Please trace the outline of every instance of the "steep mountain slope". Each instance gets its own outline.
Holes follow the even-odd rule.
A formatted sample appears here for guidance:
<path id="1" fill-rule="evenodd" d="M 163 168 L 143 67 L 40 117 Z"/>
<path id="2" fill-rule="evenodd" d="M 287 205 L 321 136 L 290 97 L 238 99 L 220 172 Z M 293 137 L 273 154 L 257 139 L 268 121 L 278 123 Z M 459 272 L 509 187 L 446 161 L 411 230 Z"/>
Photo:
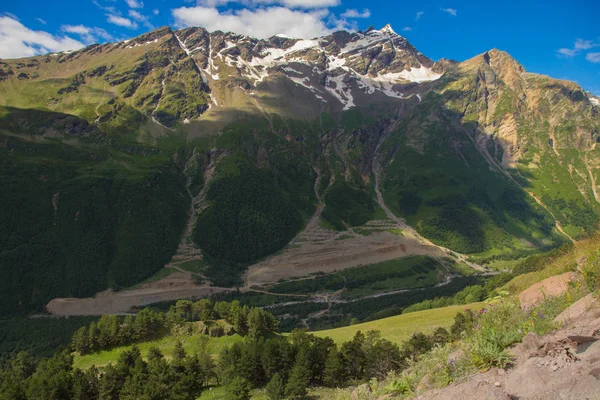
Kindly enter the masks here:
<path id="1" fill-rule="evenodd" d="M 193 27 L 175 31 L 165 27 L 125 42 L 89 46 L 83 50 L 0 62 L 0 179 L 5 189 L 0 216 L 0 313 L 23 312 L 38 308 L 52 297 L 87 296 L 107 287 L 125 287 L 152 275 L 176 255 L 176 259 L 205 259 L 207 276 L 219 284 L 239 283 L 239 273 L 248 265 L 283 248 L 309 219 L 342 230 L 373 220 L 377 209 L 376 182 L 386 206 L 435 244 L 472 256 L 478 262 L 517 257 L 591 234 L 598 226 L 598 158 L 596 146 L 600 132 L 599 101 L 572 83 L 531 74 L 505 53 L 494 50 L 461 63 L 444 60 L 434 63 L 389 27 L 363 32 L 339 32 L 309 41 L 277 36 L 265 40 Z"/>

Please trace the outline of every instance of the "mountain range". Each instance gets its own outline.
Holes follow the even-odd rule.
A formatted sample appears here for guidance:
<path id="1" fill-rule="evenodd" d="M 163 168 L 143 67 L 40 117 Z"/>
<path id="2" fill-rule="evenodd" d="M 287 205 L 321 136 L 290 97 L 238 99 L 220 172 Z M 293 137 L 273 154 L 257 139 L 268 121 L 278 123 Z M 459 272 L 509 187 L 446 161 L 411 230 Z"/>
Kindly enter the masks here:
<path id="1" fill-rule="evenodd" d="M 53 297 L 86 297 L 104 289 L 129 287 L 149 277 L 182 252 L 198 254 L 207 265 L 205 275 L 217 285 L 237 285 L 245 267 L 283 249 L 315 215 L 328 230 L 344 230 L 367 223 L 383 208 L 402 219 L 428 241 L 468 256 L 470 261 L 481 264 L 522 257 L 591 235 L 599 223 L 600 101 L 574 83 L 528 72 L 506 52 L 494 49 L 462 62 L 447 60 L 431 61 L 389 26 L 357 32 L 340 31 L 308 41 L 279 35 L 264 39 L 194 27 L 178 30 L 164 27 L 124 42 L 91 45 L 82 50 L 0 61 L 0 227 L 0 315 L 37 311 Z"/>

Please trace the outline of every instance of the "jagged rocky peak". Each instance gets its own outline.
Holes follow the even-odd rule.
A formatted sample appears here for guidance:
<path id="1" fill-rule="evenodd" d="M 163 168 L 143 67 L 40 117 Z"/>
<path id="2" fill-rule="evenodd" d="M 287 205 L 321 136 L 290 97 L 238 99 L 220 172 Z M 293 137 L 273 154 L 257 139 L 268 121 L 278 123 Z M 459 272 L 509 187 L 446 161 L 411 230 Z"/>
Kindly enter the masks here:
<path id="1" fill-rule="evenodd" d="M 392 24 L 386 24 L 380 31 L 380 32 L 385 33 L 392 35 L 397 35 L 395 31 L 393 29 L 391 25 Z"/>

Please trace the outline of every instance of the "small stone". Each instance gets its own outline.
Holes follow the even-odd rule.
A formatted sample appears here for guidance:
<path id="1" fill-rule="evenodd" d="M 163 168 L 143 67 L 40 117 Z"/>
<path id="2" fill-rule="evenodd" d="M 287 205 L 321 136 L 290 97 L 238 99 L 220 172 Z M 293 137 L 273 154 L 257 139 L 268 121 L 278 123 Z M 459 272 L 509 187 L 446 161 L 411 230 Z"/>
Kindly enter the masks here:
<path id="1" fill-rule="evenodd" d="M 503 369 L 499 369 L 497 373 L 499 374 L 497 375 L 504 376 L 505 374 L 505 370 Z"/>
<path id="2" fill-rule="evenodd" d="M 557 371 L 559 367 L 555 365 L 553 366 L 552 367 L 552 371 Z"/>
<path id="3" fill-rule="evenodd" d="M 501 383 L 497 381 L 494 383 L 495 387 L 501 387 Z"/>

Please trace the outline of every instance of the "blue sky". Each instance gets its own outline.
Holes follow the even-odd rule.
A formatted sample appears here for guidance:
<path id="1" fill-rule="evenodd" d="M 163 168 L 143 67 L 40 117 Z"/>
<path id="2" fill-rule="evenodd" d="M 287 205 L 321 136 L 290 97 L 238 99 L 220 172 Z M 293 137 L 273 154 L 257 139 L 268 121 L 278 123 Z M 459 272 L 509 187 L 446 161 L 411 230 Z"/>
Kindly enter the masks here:
<path id="1" fill-rule="evenodd" d="M 229 30 L 260 37 L 281 33 L 297 37 L 310 37 L 325 34 L 336 29 L 365 29 L 371 25 L 378 28 L 388 23 L 427 56 L 435 60 L 444 57 L 462 61 L 492 48 L 506 50 L 530 71 L 575 81 L 596 95 L 600 95 L 600 0 L 573 1 L 561 0 L 505 0 L 493 2 L 458 0 L 442 0 L 433 2 L 333 0 L 64 0 L 60 1 L 38 0 L 16 1 L 0 5 L 0 57 L 9 58 L 70 49 L 96 42 L 114 41 L 136 36 L 153 28 L 166 25 L 181 27 L 192 25 L 203 26 L 210 30 Z"/>

